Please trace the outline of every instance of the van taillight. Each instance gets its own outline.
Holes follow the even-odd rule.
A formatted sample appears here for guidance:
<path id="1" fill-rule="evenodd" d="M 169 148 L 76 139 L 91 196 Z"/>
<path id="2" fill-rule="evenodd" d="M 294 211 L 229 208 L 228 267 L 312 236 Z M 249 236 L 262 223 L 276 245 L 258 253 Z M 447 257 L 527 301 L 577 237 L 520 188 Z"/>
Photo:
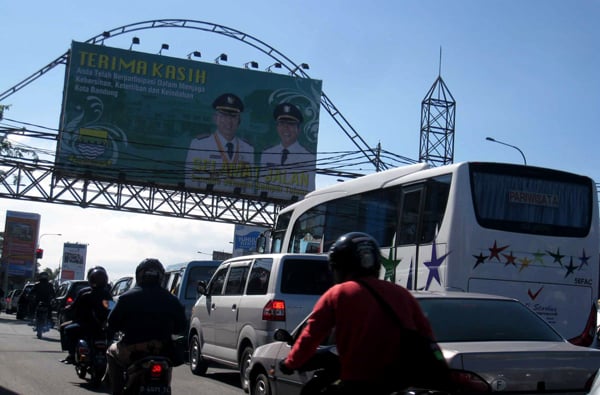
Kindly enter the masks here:
<path id="1" fill-rule="evenodd" d="M 285 301 L 281 300 L 271 300 L 264 306 L 263 310 L 262 319 L 268 321 L 285 321 L 286 319 L 285 305 Z"/>

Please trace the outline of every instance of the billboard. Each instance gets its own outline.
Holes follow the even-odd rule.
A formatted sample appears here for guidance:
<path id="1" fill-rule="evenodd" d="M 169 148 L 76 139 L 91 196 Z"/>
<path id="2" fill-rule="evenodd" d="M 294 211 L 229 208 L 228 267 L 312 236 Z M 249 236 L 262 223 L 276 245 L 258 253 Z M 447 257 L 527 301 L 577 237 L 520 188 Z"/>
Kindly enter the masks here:
<path id="1" fill-rule="evenodd" d="M 40 220 L 41 218 L 39 214 L 35 213 L 11 211 L 6 210 L 5 228 L 2 255 L 2 265 L 4 271 L 7 266 L 9 276 L 21 277 L 24 279 L 32 278 L 36 268 L 35 252 L 37 247 L 37 242 L 39 235 Z"/>
<path id="2" fill-rule="evenodd" d="M 85 272 L 87 249 L 87 244 L 73 243 L 64 243 L 63 248 L 63 254 L 60 275 L 60 281 L 67 280 L 85 280 Z"/>
<path id="3" fill-rule="evenodd" d="M 301 197 L 314 189 L 321 88 L 321 81 L 191 60 L 170 57 L 83 43 L 73 42 L 67 70 L 55 167 L 62 174 L 126 182 L 147 183 L 170 187 L 185 187 L 194 191 L 233 193 L 255 196 L 267 196 L 288 200 Z"/>
<path id="4" fill-rule="evenodd" d="M 256 244 L 257 240 L 261 233 L 267 230 L 269 228 L 254 226 L 242 225 L 236 224 L 234 230 L 233 253 L 234 257 L 256 253 Z"/>

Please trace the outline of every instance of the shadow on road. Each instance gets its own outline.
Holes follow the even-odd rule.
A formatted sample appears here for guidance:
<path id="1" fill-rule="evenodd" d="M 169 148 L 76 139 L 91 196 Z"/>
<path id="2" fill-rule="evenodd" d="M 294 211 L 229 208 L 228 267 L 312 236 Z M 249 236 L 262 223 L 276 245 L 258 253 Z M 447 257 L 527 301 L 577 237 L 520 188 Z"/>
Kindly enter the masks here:
<path id="1" fill-rule="evenodd" d="M 12 391 L 0 386 L 0 395 L 20 395 L 17 393 Z"/>
<path id="2" fill-rule="evenodd" d="M 86 390 L 87 391 L 94 393 L 105 393 L 110 394 L 111 392 L 110 388 L 108 388 L 108 386 L 103 385 L 99 387 L 95 386 L 90 383 L 86 381 L 87 382 L 70 382 L 69 384 L 75 387 L 78 387 Z M 75 374 L 75 372 L 72 373 Z"/>
<path id="3" fill-rule="evenodd" d="M 4 315 L 3 315 L 1 316 L 0 317 L 0 323 L 4 324 L 21 325 L 26 325 L 30 322 L 26 320 L 17 320 L 16 318 Z"/>
<path id="4" fill-rule="evenodd" d="M 236 371 L 230 372 L 223 372 L 207 373 L 205 377 L 212 379 L 232 386 L 241 388 L 240 378 L 240 374 Z"/>

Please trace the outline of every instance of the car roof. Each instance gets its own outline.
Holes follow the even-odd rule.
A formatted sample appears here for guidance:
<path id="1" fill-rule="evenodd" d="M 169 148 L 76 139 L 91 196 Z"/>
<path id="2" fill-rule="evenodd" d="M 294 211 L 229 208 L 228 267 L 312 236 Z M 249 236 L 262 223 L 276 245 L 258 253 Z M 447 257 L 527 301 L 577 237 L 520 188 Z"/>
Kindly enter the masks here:
<path id="1" fill-rule="evenodd" d="M 516 300 L 516 299 L 508 297 L 497 295 L 482 293 L 472 292 L 450 291 L 437 290 L 435 291 L 411 291 L 411 293 L 415 298 L 420 299 L 442 298 L 449 299 L 479 299 L 502 300 Z"/>
<path id="2" fill-rule="evenodd" d="M 136 277 L 133 275 L 129 275 L 127 276 L 123 276 L 115 280 L 113 283 L 115 283 L 122 280 L 127 279 L 132 279 Z"/>
<path id="3" fill-rule="evenodd" d="M 254 259 L 261 258 L 279 258 L 283 257 L 290 258 L 307 258 L 315 260 L 327 260 L 329 255 L 325 254 L 299 253 L 271 253 L 269 254 L 254 254 L 230 258 L 222 263 L 229 263 L 234 262 Z"/>
<path id="4" fill-rule="evenodd" d="M 168 272 L 183 270 L 188 267 L 206 266 L 211 267 L 215 267 L 219 266 L 222 262 L 222 260 L 195 260 L 173 264 L 166 266 L 165 271 Z"/>

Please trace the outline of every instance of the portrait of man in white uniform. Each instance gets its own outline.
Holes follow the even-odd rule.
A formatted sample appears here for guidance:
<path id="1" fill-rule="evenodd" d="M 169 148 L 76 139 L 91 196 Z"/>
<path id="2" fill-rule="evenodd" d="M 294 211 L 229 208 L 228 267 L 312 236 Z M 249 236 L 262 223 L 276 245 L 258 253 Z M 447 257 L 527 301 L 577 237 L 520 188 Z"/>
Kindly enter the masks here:
<path id="1" fill-rule="evenodd" d="M 303 116 L 298 107 L 291 103 L 286 102 L 276 106 L 273 113 L 278 135 L 280 139 L 280 143 L 264 150 L 261 155 L 257 189 L 258 193 L 267 192 L 268 196 L 283 199 L 289 199 L 293 196 L 300 197 L 315 189 L 315 168 L 316 154 L 310 152 L 299 143 L 298 138 L 300 134 Z"/>
<path id="2" fill-rule="evenodd" d="M 237 189 L 241 192 L 253 192 L 253 183 L 248 180 L 252 178 L 254 167 L 254 148 L 248 143 L 236 135 L 241 121 L 241 114 L 244 109 L 243 101 L 233 93 L 225 93 L 216 98 L 212 104 L 214 110 L 213 119 L 216 129 L 212 134 L 198 136 L 192 140 L 187 155 L 186 162 L 185 187 L 227 192 L 233 192 Z"/>

